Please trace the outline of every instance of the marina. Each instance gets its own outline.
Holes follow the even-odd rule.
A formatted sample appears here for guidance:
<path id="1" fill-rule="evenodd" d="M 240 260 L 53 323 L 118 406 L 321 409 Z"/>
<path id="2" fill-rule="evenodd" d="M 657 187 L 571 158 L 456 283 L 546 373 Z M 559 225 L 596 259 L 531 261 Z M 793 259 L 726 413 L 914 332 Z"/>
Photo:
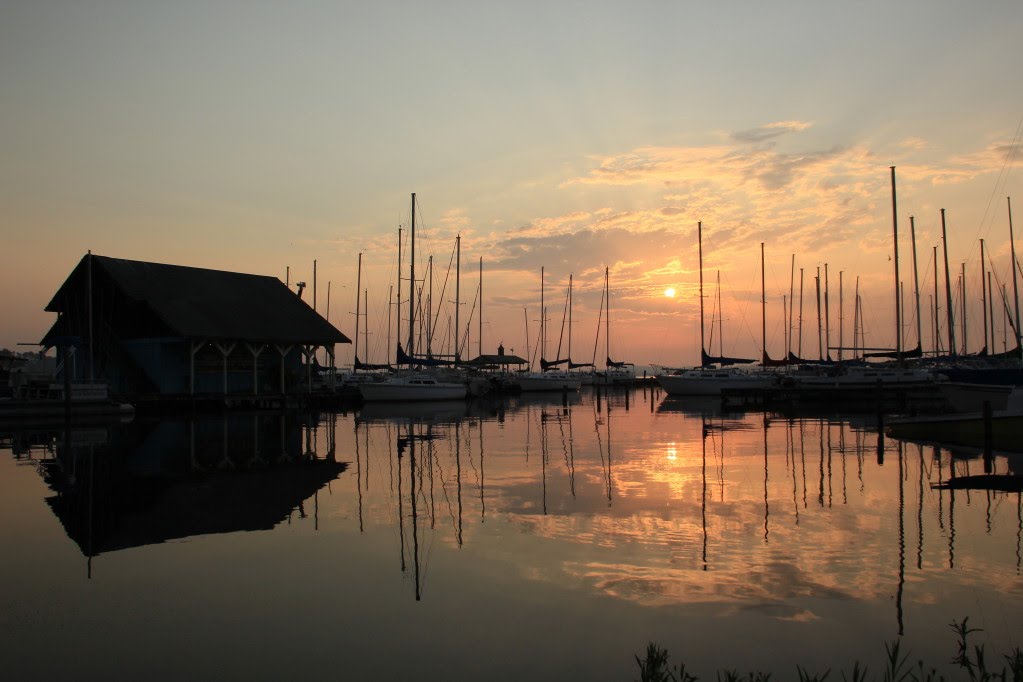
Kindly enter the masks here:
<path id="1" fill-rule="evenodd" d="M 4 258 L 0 283 L 0 671 L 11 680 L 289 680 L 307 676 L 361 680 L 852 682 L 1023 680 L 1023 276 L 1012 210 L 1023 167 L 1023 89 L 1017 88 L 1023 3 L 593 3 L 124 3 L 8 2 L 1 13 L 4 150 L 0 203 Z"/>

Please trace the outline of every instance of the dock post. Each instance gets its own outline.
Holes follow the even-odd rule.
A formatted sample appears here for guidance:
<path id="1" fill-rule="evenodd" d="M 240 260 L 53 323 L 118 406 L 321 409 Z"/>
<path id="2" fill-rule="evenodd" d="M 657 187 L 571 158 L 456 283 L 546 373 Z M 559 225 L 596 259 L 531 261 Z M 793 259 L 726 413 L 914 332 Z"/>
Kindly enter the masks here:
<path id="1" fill-rule="evenodd" d="M 878 398 L 877 405 L 877 424 L 878 432 L 877 455 L 877 461 L 878 465 L 884 465 L 884 416 L 882 390 L 882 381 L 878 378 L 877 385 L 877 394 Z"/>
<path id="2" fill-rule="evenodd" d="M 984 400 L 982 408 L 984 432 L 984 451 L 983 455 L 984 469 L 984 473 L 988 474 L 992 473 L 993 457 L 992 458 L 993 439 L 992 403 L 988 400 Z"/>

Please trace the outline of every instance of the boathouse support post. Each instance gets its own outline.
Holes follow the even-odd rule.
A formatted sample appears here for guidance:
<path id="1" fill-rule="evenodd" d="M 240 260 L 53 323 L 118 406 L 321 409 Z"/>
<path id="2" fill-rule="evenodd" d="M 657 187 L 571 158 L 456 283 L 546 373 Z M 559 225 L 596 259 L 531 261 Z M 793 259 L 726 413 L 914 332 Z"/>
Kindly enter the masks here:
<path id="1" fill-rule="evenodd" d="M 312 345 L 314 346 L 303 346 L 302 351 L 305 358 L 307 373 L 307 393 L 312 394 L 312 362 L 315 353 L 318 346 Z"/>
<path id="2" fill-rule="evenodd" d="M 195 419 L 189 419 L 189 456 L 190 466 L 193 471 L 199 470 L 195 457 Z"/>
<path id="3" fill-rule="evenodd" d="M 205 339 L 200 341 L 194 341 L 190 342 L 190 346 L 189 365 L 190 369 L 189 376 L 189 394 L 194 396 L 195 390 L 195 356 L 206 343 Z"/>
<path id="4" fill-rule="evenodd" d="M 222 392 L 225 396 L 228 394 L 227 371 L 227 358 L 232 353 L 236 346 L 237 342 L 227 345 L 217 342 L 215 345 L 222 355 Z"/>
<path id="5" fill-rule="evenodd" d="M 287 395 L 285 365 L 285 359 L 291 351 L 294 345 L 283 346 L 278 344 L 275 345 L 280 357 L 280 391 L 282 396 Z"/>
<path id="6" fill-rule="evenodd" d="M 257 345 L 246 343 L 246 345 L 252 356 L 253 362 L 253 396 L 258 395 L 258 361 L 259 357 L 266 348 L 264 345 Z"/>

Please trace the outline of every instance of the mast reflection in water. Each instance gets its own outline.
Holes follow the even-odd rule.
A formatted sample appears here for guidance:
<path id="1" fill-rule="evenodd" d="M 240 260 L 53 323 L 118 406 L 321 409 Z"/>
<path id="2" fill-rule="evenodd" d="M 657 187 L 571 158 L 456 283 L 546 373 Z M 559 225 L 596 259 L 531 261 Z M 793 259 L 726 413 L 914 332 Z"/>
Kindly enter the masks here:
<path id="1" fill-rule="evenodd" d="M 19 665 L 28 671 L 70 672 L 45 656 L 50 626 L 68 619 L 71 641 L 91 650 L 114 650 L 92 634 L 118 622 L 141 669 L 151 671 L 152 638 L 159 627 L 218 620 L 226 627 L 244 613 L 245 659 L 233 656 L 225 669 L 283 676 L 296 671 L 269 653 L 282 637 L 307 653 L 301 666 L 331 666 L 357 676 L 512 679 L 581 676 L 591 680 L 634 677 L 632 655 L 654 639 L 706 676 L 721 666 L 773 669 L 784 677 L 796 663 L 821 668 L 879 659 L 884 643 L 902 634 L 914 656 L 938 663 L 951 657 L 947 623 L 965 616 L 984 629 L 990 649 L 1003 652 L 1020 642 L 1022 510 L 1019 492 L 974 488 L 979 473 L 1019 473 L 1019 456 L 995 452 L 993 458 L 882 437 L 871 421 L 722 413 L 719 404 L 663 398 L 657 391 L 609 389 L 562 396 L 528 396 L 441 405 L 371 405 L 352 414 L 251 416 L 129 424 L 64 436 L 7 434 L 1 482 L 9 506 L 4 541 L 43 548 L 6 567 L 12 613 L 43 613 L 18 629 Z M 173 661 L 163 661 L 166 677 L 215 656 L 202 632 L 183 627 Z M 90 592 L 85 573 L 53 558 L 65 553 L 68 536 L 86 557 L 101 557 L 102 597 Z M 126 606 L 141 593 L 148 602 L 144 615 Z M 61 605 L 86 600 L 92 607 L 70 613 Z M 281 622 L 306 624 L 299 632 L 281 633 Z M 395 641 L 403 642 L 402 657 L 390 651 Z"/>

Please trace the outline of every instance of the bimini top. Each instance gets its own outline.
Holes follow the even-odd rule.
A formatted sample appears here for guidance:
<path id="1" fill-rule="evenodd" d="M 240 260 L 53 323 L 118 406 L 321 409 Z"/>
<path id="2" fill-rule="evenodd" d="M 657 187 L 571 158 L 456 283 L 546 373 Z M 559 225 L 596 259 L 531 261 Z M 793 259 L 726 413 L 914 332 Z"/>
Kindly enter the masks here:
<path id="1" fill-rule="evenodd" d="M 86 255 L 55 294 L 45 311 L 63 313 L 42 342 L 72 333 L 77 325 L 64 319 L 79 316 L 88 303 L 90 268 L 92 280 L 93 302 L 98 319 L 110 319 L 122 337 L 173 336 L 195 339 L 228 340 L 268 343 L 323 345 L 337 343 L 350 343 L 349 339 L 303 301 L 276 277 Z"/>

